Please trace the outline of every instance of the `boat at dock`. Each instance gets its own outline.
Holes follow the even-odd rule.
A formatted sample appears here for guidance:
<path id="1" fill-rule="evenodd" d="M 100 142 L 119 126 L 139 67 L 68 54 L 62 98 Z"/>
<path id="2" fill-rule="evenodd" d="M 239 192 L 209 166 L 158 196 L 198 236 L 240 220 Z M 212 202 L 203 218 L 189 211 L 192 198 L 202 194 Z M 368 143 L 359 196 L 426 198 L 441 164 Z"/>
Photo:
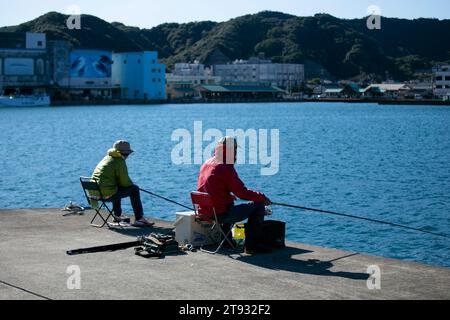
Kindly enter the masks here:
<path id="1" fill-rule="evenodd" d="M 39 95 L 35 95 L 27 96 L 23 95 L 9 96 L 0 96 L 0 106 L 21 107 L 31 107 L 50 106 L 51 101 L 49 96 L 44 94 Z"/>

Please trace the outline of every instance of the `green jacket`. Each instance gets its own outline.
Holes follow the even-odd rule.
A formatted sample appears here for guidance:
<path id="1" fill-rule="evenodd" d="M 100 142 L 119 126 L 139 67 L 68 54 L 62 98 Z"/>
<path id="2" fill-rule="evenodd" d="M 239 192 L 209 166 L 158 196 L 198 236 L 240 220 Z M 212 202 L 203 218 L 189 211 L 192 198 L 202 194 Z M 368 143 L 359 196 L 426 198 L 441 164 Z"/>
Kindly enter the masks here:
<path id="1" fill-rule="evenodd" d="M 103 197 L 108 198 L 112 196 L 117 193 L 119 187 L 129 187 L 133 185 L 133 183 L 129 177 L 126 162 L 121 155 L 120 152 L 114 149 L 110 149 L 107 156 L 98 164 L 92 176 L 92 179 L 97 181 L 100 187 Z"/>

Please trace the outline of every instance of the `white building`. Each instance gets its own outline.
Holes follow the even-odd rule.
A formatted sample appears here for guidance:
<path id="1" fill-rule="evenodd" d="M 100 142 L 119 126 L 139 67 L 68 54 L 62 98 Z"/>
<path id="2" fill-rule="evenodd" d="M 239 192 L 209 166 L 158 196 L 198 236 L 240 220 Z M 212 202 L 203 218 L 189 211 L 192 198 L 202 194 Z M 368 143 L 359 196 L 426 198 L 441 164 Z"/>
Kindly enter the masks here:
<path id="1" fill-rule="evenodd" d="M 305 78 L 304 73 L 304 65 L 300 64 L 288 64 L 274 63 L 270 60 L 265 60 L 257 58 L 252 58 L 248 60 L 237 60 L 231 64 L 217 65 L 214 66 L 214 75 L 221 77 L 222 82 L 226 82 L 269 83 L 273 86 L 277 86 L 291 91 L 303 83 Z"/>
<path id="2" fill-rule="evenodd" d="M 118 96 L 122 99 L 149 100 L 166 100 L 165 79 L 165 65 L 158 63 L 158 59 L 157 52 L 152 52 L 146 51 L 144 52 L 113 53 L 112 58 L 112 74 L 111 78 L 114 96 Z"/>
<path id="3" fill-rule="evenodd" d="M 170 84 L 188 83 L 192 85 L 192 86 L 204 84 L 213 84 L 220 83 L 221 78 L 213 75 L 211 69 L 204 66 L 206 65 L 200 64 L 197 60 L 193 63 L 179 63 L 175 64 L 174 72 L 166 74 L 167 83 Z"/>
<path id="4" fill-rule="evenodd" d="M 212 71 L 203 64 L 200 64 L 197 60 L 193 63 L 176 63 L 173 73 L 166 74 L 167 85 L 166 88 L 168 99 L 175 99 L 192 98 L 199 95 L 195 88 L 200 85 L 212 85 L 220 83 L 221 79 L 212 75 Z"/>
<path id="5" fill-rule="evenodd" d="M 435 73 L 435 79 L 434 94 L 440 98 L 450 99 L 450 65 L 445 65 L 438 68 Z"/>
<path id="6" fill-rule="evenodd" d="M 184 76 L 201 76 L 205 75 L 205 70 L 207 70 L 204 65 L 199 63 L 198 61 L 194 61 L 194 63 L 176 63 L 175 66 L 173 74 L 175 75 Z"/>
<path id="7" fill-rule="evenodd" d="M 50 85 L 49 69 L 49 61 L 47 53 L 46 35 L 42 33 L 23 33 L 1 32 L 0 35 L 0 96 L 4 89 L 6 94 L 15 93 L 17 89 L 23 92 L 28 93 L 39 92 Z"/>

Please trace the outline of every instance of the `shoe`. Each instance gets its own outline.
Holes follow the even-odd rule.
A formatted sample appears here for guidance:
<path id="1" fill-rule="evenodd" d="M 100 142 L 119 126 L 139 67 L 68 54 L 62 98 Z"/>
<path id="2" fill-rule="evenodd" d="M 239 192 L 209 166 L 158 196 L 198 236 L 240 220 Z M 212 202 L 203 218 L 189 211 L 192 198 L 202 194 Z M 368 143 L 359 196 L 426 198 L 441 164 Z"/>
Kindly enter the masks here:
<path id="1" fill-rule="evenodd" d="M 113 214 L 112 216 L 113 218 L 114 223 L 122 223 L 120 222 L 126 223 L 130 223 L 130 221 L 131 221 L 129 217 L 125 217 L 117 216 Z"/>
<path id="2" fill-rule="evenodd" d="M 133 226 L 138 227 L 151 227 L 155 225 L 155 223 L 154 222 L 150 222 L 144 218 L 141 219 L 136 221 L 133 225 Z"/>
<path id="3" fill-rule="evenodd" d="M 245 246 L 245 251 L 244 249 L 245 254 L 250 254 L 248 255 L 257 254 L 267 254 L 272 252 L 272 248 L 262 244 L 259 244 L 253 247 L 249 247 Z"/>

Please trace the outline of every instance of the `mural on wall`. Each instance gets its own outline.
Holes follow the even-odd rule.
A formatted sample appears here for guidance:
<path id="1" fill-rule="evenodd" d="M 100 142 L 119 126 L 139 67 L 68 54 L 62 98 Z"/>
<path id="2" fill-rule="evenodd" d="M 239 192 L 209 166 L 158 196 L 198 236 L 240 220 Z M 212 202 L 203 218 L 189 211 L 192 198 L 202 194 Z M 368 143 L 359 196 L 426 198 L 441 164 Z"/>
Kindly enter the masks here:
<path id="1" fill-rule="evenodd" d="M 112 63 L 111 56 L 111 52 L 99 50 L 74 50 L 71 54 L 71 69 L 70 73 L 72 78 L 107 78 L 111 77 L 111 67 Z"/>

